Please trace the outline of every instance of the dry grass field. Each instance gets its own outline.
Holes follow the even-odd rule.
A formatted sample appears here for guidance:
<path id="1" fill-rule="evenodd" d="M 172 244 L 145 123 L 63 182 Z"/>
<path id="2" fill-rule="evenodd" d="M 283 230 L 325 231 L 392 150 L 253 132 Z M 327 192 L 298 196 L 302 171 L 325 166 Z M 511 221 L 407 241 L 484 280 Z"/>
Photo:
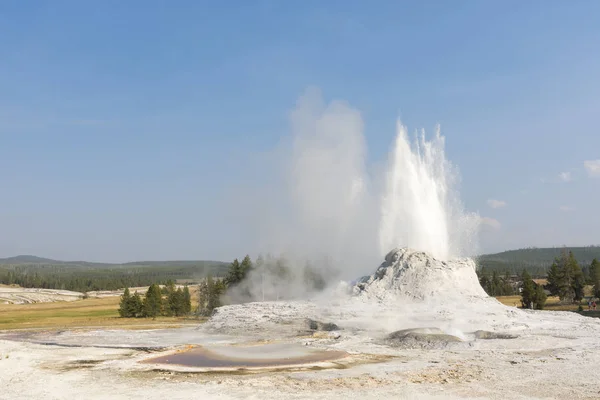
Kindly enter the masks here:
<path id="1" fill-rule="evenodd" d="M 544 309 L 551 311 L 577 311 L 580 304 L 561 304 L 558 297 L 550 296 L 548 298 Z M 504 305 L 511 306 L 521 306 L 521 297 L 518 295 L 514 296 L 499 296 L 495 298 Z M 582 302 L 581 304 L 585 311 L 587 309 L 587 302 Z"/>
<path id="2" fill-rule="evenodd" d="M 118 313 L 120 297 L 116 296 L 105 298 L 93 298 L 70 302 L 61 302 L 15 305 L 0 305 L 0 330 L 48 328 L 60 329 L 64 328 L 105 327 L 113 327 L 136 329 L 151 327 L 171 327 L 192 323 L 197 324 L 199 319 L 178 317 L 160 317 L 155 319 L 145 318 L 121 318 Z"/>
<path id="3" fill-rule="evenodd" d="M 577 311 L 580 304 L 585 311 L 588 308 L 586 299 L 581 303 L 573 304 L 561 304 L 559 298 L 556 296 L 548 296 L 544 310 L 557 311 Z M 505 305 L 510 306 L 521 307 L 521 298 L 519 294 L 514 296 L 499 296 L 495 298 Z M 584 296 L 593 296 L 593 286 L 587 285 L 584 289 Z M 534 280 L 539 284 L 544 284 L 548 282 L 544 279 Z"/>

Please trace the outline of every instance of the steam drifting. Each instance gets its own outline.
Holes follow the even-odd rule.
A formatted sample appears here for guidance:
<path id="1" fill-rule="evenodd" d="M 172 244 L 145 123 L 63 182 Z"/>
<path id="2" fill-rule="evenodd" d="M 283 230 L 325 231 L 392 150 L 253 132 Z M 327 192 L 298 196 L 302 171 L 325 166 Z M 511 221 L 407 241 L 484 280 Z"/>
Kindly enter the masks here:
<path id="1" fill-rule="evenodd" d="M 373 174 L 367 164 L 367 146 L 360 112 L 343 101 L 324 102 L 318 89 L 310 88 L 300 99 L 290 115 L 291 136 L 279 150 L 276 164 L 269 169 L 281 173 L 277 186 L 268 190 L 270 207 L 264 211 L 262 221 L 269 221 L 260 229 L 259 252 L 285 255 L 298 277 L 303 275 L 301 271 L 310 259 L 315 269 L 321 270 L 321 263 L 326 260 L 327 270 L 340 272 L 324 278 L 331 282 L 333 278 L 352 279 L 372 272 L 372 268 L 394 247 L 407 247 L 426 252 L 442 260 L 474 254 L 476 247 L 476 233 L 481 219 L 478 215 L 465 213 L 457 192 L 458 170 L 445 158 L 443 137 L 438 126 L 431 140 L 427 139 L 423 130 L 412 143 L 405 126 L 398 122 L 396 139 L 390 152 L 385 171 L 381 174 Z M 250 279 L 261 282 L 263 294 L 266 278 L 262 276 Z"/>

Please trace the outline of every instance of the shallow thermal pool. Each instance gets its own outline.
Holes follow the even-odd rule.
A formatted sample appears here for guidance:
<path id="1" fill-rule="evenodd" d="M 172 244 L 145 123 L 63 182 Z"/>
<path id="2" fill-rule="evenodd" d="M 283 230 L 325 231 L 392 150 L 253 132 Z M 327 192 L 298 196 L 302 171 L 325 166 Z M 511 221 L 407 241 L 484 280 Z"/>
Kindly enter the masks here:
<path id="1" fill-rule="evenodd" d="M 350 355 L 343 351 L 327 351 L 307 348 L 303 346 L 291 344 L 265 344 L 267 345 L 243 346 L 226 346 L 198 347 L 176 353 L 153 358 L 141 362 L 148 364 L 164 364 L 185 366 L 189 367 L 210 368 L 268 367 L 281 366 L 299 365 L 338 360 Z"/>

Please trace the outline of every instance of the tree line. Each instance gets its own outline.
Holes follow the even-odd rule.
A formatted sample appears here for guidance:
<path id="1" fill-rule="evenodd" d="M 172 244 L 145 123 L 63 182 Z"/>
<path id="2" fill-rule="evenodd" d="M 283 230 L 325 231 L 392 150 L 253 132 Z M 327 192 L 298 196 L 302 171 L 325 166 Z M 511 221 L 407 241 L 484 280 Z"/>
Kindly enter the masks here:
<path id="1" fill-rule="evenodd" d="M 514 280 L 508 270 L 502 277 L 495 269 L 490 276 L 485 267 L 477 271 L 480 284 L 489 296 L 508 296 L 517 294 L 517 288 Z"/>
<path id="2" fill-rule="evenodd" d="M 520 291 L 522 307 L 527 308 L 543 309 L 547 299 L 546 291 L 552 296 L 557 296 L 562 303 L 577 303 L 584 299 L 584 287 L 592 286 L 592 296 L 600 299 L 600 262 L 595 257 L 589 265 L 581 268 L 573 252 L 563 249 L 560 256 L 554 258 L 552 265 L 543 276 L 547 279 L 547 284 L 543 285 L 535 283 L 529 270 L 525 268 L 518 277 L 506 272 L 502 278 L 495 269 L 491 275 L 485 267 L 477 271 L 480 284 L 489 296 L 502 296 L 513 295 Z"/>
<path id="3" fill-rule="evenodd" d="M 159 315 L 181 315 L 188 314 L 191 310 L 191 303 L 189 289 L 185 286 L 182 295 L 178 294 L 181 289 L 174 290 L 173 282 L 168 282 L 162 293 L 158 284 L 151 284 L 143 298 L 136 292 L 133 296 L 127 287 L 121 298 L 119 312 L 122 317 L 155 317 Z M 210 275 L 198 283 L 198 306 L 195 313 L 200 316 L 210 316 L 214 309 L 223 305 L 223 297 L 227 290 L 235 287 L 245 281 L 248 275 L 255 270 L 256 265 L 262 265 L 263 260 L 260 256 L 256 263 L 252 262 L 250 256 L 246 255 L 241 262 L 236 258 L 230 265 L 224 278 L 215 278 Z M 166 299 L 162 298 L 166 293 Z M 282 267 L 281 263 L 277 265 Z"/>
<path id="4" fill-rule="evenodd" d="M 592 286 L 592 296 L 596 298 L 600 297 L 600 264 L 597 259 L 593 259 L 589 267 L 585 268 L 581 268 L 572 251 L 563 250 L 560 256 L 555 258 L 547 275 L 547 284 L 542 286 L 535 283 L 526 271 L 523 271 L 521 289 L 521 303 L 524 308 L 528 308 L 543 309 L 547 299 L 546 290 L 552 296 L 557 296 L 561 302 L 568 303 L 578 303 L 582 301 L 585 295 L 584 290 L 586 285 Z"/>
<path id="5" fill-rule="evenodd" d="M 533 278 L 539 278 L 544 277 L 556 258 L 560 257 L 565 248 L 563 247 L 554 247 L 550 248 L 531 248 L 506 251 L 501 253 L 482 255 L 477 258 L 477 262 L 480 267 L 485 267 L 488 271 L 495 270 L 501 273 L 508 271 L 510 274 L 516 276 L 521 274 L 525 268 Z M 588 246 L 584 247 L 569 247 L 581 265 L 590 265 L 593 259 L 600 259 L 600 246 Z"/>
<path id="6" fill-rule="evenodd" d="M 223 296 L 228 289 L 235 287 L 244 281 L 255 268 L 255 263 L 253 263 L 249 255 L 246 255 L 241 262 L 236 258 L 229 266 L 227 273 L 223 279 L 216 279 L 211 276 L 209 276 L 198 285 L 198 303 L 197 314 L 203 316 L 210 316 L 214 309 L 223 305 Z M 257 259 L 256 265 L 261 266 L 263 262 L 262 256 Z"/>
<path id="7" fill-rule="evenodd" d="M 545 291 L 543 286 L 535 283 L 529 274 L 526 270 L 524 270 L 521 277 L 522 282 L 521 285 L 521 302 L 522 308 L 530 308 L 540 310 L 544 308 L 547 298 Z"/>
<path id="8" fill-rule="evenodd" d="M 132 296 L 128 287 L 124 290 L 119 306 L 119 313 L 121 317 L 130 318 L 155 318 L 158 316 L 182 316 L 191 313 L 191 297 L 189 289 L 187 285 L 182 288 L 175 288 L 175 284 L 170 280 L 161 291 L 160 285 L 154 284 L 150 285 L 143 299 L 137 291 Z"/>
<path id="9" fill-rule="evenodd" d="M 221 276 L 226 272 L 227 268 L 220 263 L 185 267 L 179 266 L 149 266 L 121 267 L 112 269 L 75 266 L 53 265 L 30 265 L 0 266 L 0 283 L 8 285 L 15 284 L 25 288 L 37 288 L 67 290 L 82 292 L 108 290 L 117 290 L 126 287 L 133 287 L 148 286 L 154 283 L 165 284 L 170 280 L 191 279 L 201 279 L 212 273 L 213 276 Z"/>
<path id="10" fill-rule="evenodd" d="M 230 264 L 227 272 L 222 279 L 209 277 L 199 284 L 198 315 L 211 315 L 214 309 L 224 304 L 257 301 L 290 300 L 307 293 L 319 292 L 325 289 L 328 279 L 334 276 L 336 272 L 325 262 L 320 263 L 318 268 L 314 263 L 306 261 L 302 265 L 293 267 L 291 261 L 282 256 L 276 257 L 269 255 L 265 257 L 260 254 L 254 262 L 248 254 L 240 261 L 236 258 Z"/>
<path id="11" fill-rule="evenodd" d="M 600 297 L 600 263 L 597 259 L 593 259 L 589 267 L 581 269 L 573 253 L 564 251 L 560 257 L 556 257 L 547 275 L 548 283 L 545 288 L 554 296 L 558 296 L 562 302 L 580 302 L 584 297 L 584 287 L 590 284 L 593 288 L 593 297 Z"/>

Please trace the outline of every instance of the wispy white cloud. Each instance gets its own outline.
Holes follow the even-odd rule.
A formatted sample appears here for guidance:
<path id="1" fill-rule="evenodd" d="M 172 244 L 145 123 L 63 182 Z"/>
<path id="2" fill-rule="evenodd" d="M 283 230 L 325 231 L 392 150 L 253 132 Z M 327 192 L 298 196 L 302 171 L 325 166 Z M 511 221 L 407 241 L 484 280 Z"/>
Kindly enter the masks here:
<path id="1" fill-rule="evenodd" d="M 600 159 L 596 160 L 589 160 L 584 162 L 584 166 L 588 173 L 590 177 L 600 177 Z"/>
<path id="2" fill-rule="evenodd" d="M 496 209 L 505 207 L 507 204 L 505 201 L 493 199 L 489 199 L 487 202 L 490 207 Z"/>
<path id="3" fill-rule="evenodd" d="M 559 174 L 558 177 L 561 182 L 569 182 L 572 180 L 572 176 L 571 172 L 563 172 Z"/>
<path id="4" fill-rule="evenodd" d="M 574 208 L 570 206 L 569 206 L 564 205 L 559 208 L 559 209 L 564 212 L 567 212 L 574 211 Z"/>
<path id="5" fill-rule="evenodd" d="M 480 220 L 482 226 L 491 228 L 495 230 L 497 230 L 501 228 L 501 223 L 497 220 L 493 218 L 485 217 L 481 217 Z"/>

